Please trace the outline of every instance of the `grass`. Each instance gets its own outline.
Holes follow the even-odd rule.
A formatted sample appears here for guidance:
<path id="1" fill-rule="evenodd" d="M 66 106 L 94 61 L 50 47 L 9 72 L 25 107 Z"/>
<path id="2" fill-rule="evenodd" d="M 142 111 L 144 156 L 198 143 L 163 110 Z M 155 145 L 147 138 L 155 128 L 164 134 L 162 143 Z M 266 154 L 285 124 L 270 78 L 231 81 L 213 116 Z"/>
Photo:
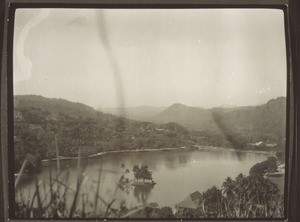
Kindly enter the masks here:
<path id="1" fill-rule="evenodd" d="M 88 193 L 84 185 L 87 180 L 87 176 L 84 176 L 81 164 L 81 156 L 79 150 L 78 154 L 77 169 L 77 176 L 75 189 L 70 186 L 69 183 L 70 172 L 68 170 L 63 174 L 60 168 L 61 165 L 59 156 L 57 154 L 57 167 L 56 174 L 53 175 L 51 167 L 49 169 L 49 173 L 48 180 L 39 180 L 36 175 L 34 179 L 34 194 L 32 195 L 28 193 L 27 199 L 19 185 L 21 180 L 21 176 L 25 171 L 26 165 L 30 162 L 26 159 L 25 159 L 21 169 L 17 176 L 15 186 L 15 192 L 20 198 L 15 204 L 15 214 L 16 218 L 89 218 L 96 218 L 119 217 L 122 213 L 121 211 L 112 207 L 116 200 L 115 196 L 119 189 L 120 190 L 125 191 L 125 187 L 121 178 L 123 178 L 120 174 L 120 179 L 115 188 L 111 199 L 107 200 L 100 196 L 100 190 L 102 189 L 101 178 L 102 172 L 99 168 L 98 177 L 96 183 L 96 192 L 93 200 L 90 200 Z M 128 210 L 126 207 L 126 213 Z"/>

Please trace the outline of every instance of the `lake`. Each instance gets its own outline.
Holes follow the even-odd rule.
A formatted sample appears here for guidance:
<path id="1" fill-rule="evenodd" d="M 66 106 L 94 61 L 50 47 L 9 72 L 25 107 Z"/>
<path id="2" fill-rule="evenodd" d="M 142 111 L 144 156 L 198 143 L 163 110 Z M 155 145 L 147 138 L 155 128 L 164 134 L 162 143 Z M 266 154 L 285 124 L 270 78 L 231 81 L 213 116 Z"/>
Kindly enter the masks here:
<path id="1" fill-rule="evenodd" d="M 183 200 L 191 193 L 195 191 L 203 192 L 214 185 L 220 188 L 225 178 L 229 176 L 234 179 L 240 173 L 248 175 L 250 168 L 257 163 L 265 160 L 272 154 L 243 152 L 238 152 L 221 149 L 211 150 L 205 149 L 203 150 L 183 150 L 140 152 L 116 153 L 85 159 L 81 159 L 81 165 L 84 171 L 85 178 L 82 187 L 83 191 L 89 194 L 87 198 L 93 201 L 97 188 L 97 181 L 100 177 L 100 196 L 108 202 L 114 198 L 118 200 L 114 204 L 117 206 L 123 200 L 128 207 L 154 202 L 162 206 L 173 206 L 177 203 Z M 152 176 L 156 184 L 153 188 L 140 188 L 131 186 L 126 192 L 116 188 L 121 175 L 124 173 L 125 169 L 120 167 L 123 164 L 131 171 L 125 176 L 133 180 L 132 168 L 136 164 L 146 164 L 152 172 Z M 77 178 L 77 160 L 65 160 L 61 162 L 61 180 L 66 180 L 70 187 L 75 189 Z M 49 184 L 49 172 L 50 166 L 52 176 L 56 174 L 56 161 L 44 163 L 42 170 L 38 175 L 39 181 L 45 182 L 41 186 L 41 190 L 47 190 L 47 184 Z M 27 195 L 32 196 L 35 187 L 33 177 L 23 181 L 21 187 L 23 198 Z M 16 199 L 20 198 L 19 191 L 16 196 Z"/>

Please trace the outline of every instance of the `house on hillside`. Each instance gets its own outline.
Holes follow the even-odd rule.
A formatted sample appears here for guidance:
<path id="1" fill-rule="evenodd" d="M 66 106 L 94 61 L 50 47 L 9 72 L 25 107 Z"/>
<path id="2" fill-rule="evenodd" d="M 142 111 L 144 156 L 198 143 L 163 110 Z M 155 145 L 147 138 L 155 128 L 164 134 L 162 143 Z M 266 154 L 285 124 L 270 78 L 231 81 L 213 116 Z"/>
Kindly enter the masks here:
<path id="1" fill-rule="evenodd" d="M 279 145 L 278 144 L 273 142 L 267 141 L 266 142 L 260 141 L 261 142 L 251 143 L 247 143 L 248 147 L 253 149 L 262 148 L 275 148 Z"/>
<path id="2" fill-rule="evenodd" d="M 260 148 L 261 148 L 265 145 L 263 141 L 258 141 L 260 142 L 251 143 L 247 143 L 247 145 L 248 147 L 253 149 Z"/>
<path id="3" fill-rule="evenodd" d="M 275 143 L 268 143 L 267 142 L 266 147 L 273 148 L 277 146 L 277 144 Z"/>
<path id="4" fill-rule="evenodd" d="M 202 200 L 202 196 L 199 191 L 197 191 L 190 194 L 182 201 L 176 204 L 175 207 L 178 209 L 186 208 L 191 209 L 196 209 L 198 207 Z"/>

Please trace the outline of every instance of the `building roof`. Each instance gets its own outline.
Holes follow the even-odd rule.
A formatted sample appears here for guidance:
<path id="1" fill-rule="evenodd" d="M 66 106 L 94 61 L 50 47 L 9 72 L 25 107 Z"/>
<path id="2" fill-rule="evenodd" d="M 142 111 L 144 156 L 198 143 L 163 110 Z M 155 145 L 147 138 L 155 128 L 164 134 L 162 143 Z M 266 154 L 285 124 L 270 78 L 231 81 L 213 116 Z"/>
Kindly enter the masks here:
<path id="1" fill-rule="evenodd" d="M 199 202 L 202 197 L 199 191 L 195 191 L 197 192 L 192 193 L 185 198 L 186 199 L 176 204 L 175 207 L 182 208 L 188 208 L 195 209 L 199 206 Z"/>
<path id="2" fill-rule="evenodd" d="M 192 200 L 193 201 L 198 200 L 202 197 L 199 191 L 196 191 L 190 194 L 191 201 Z"/>
<path id="3" fill-rule="evenodd" d="M 187 208 L 196 209 L 197 207 L 197 206 L 190 198 L 186 198 L 185 200 L 180 202 L 175 205 L 175 207 L 182 208 Z"/>

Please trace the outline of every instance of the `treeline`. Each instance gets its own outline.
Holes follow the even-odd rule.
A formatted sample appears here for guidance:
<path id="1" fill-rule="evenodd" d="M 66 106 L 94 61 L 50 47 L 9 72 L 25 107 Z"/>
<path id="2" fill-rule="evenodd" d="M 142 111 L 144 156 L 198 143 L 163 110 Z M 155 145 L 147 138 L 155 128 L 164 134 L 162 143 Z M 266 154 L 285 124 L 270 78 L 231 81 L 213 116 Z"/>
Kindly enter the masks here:
<path id="1" fill-rule="evenodd" d="M 122 150 L 155 149 L 170 147 L 174 147 L 191 146 L 201 142 L 201 138 L 192 135 L 189 131 L 175 123 L 161 124 L 156 124 L 148 122 L 139 122 L 107 114 L 100 114 L 96 118 L 86 117 L 76 117 L 67 115 L 62 113 L 54 116 L 48 111 L 41 108 L 33 107 L 23 107 L 19 108 L 15 108 L 14 137 L 15 169 L 18 171 L 26 154 L 30 153 L 40 160 L 57 157 L 57 149 L 59 156 L 74 157 L 79 155 L 86 156 L 105 151 Z"/>

